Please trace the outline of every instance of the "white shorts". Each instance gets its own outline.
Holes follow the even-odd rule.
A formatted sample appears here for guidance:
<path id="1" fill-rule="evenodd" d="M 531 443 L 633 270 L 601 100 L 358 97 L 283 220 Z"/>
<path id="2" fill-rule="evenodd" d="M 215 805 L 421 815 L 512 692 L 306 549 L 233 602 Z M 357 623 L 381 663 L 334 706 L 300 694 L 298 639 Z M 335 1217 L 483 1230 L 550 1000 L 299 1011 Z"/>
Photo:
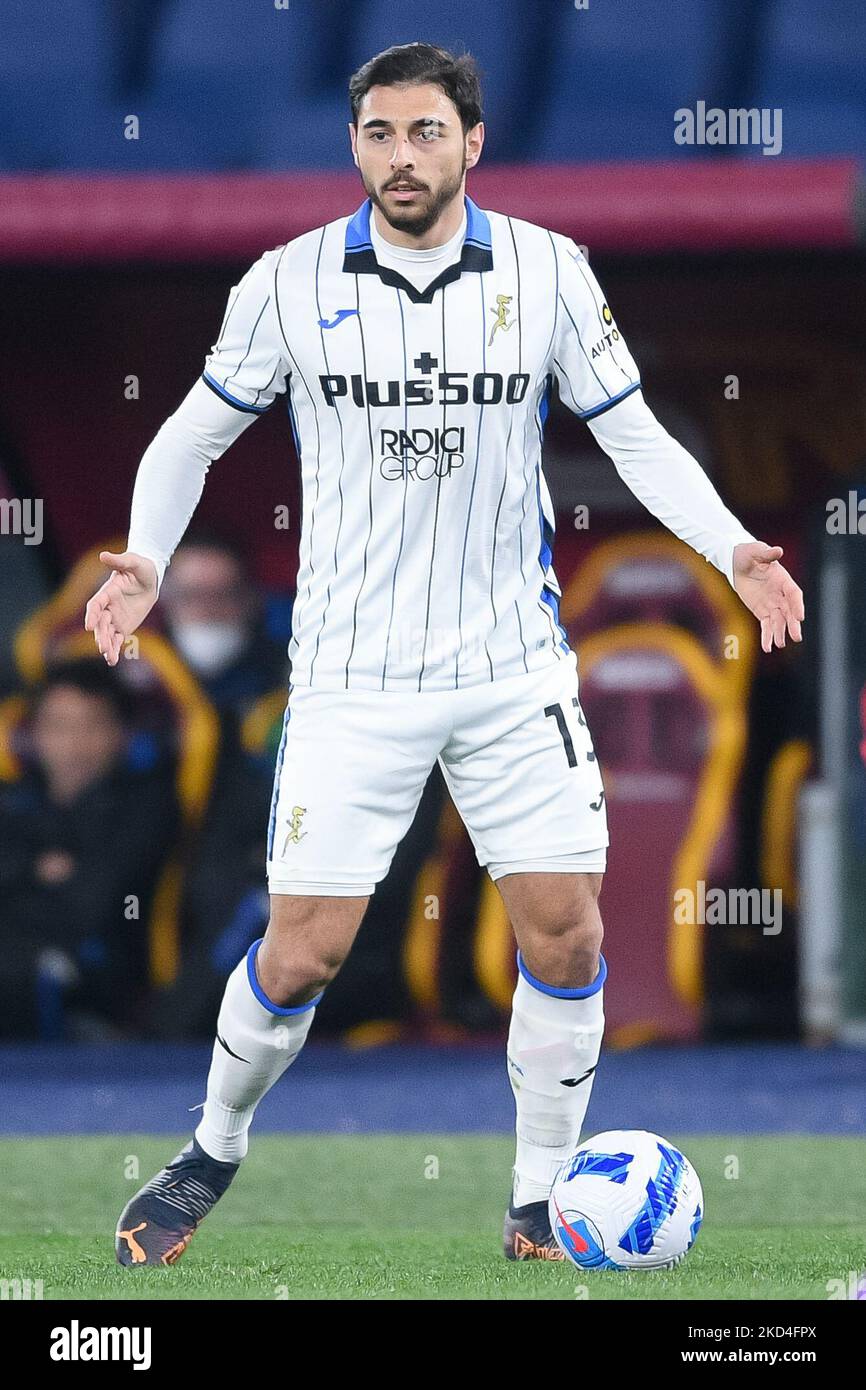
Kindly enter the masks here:
<path id="1" fill-rule="evenodd" d="M 438 760 L 452 798 L 472 840 L 478 861 L 494 879 L 519 871 L 603 872 L 609 839 L 601 773 L 580 705 L 575 653 L 542 670 L 446 692 L 327 691 L 291 685 L 276 768 L 267 840 L 267 874 L 271 894 L 369 895 L 388 872 L 395 850 L 411 825 L 432 766 Z"/>

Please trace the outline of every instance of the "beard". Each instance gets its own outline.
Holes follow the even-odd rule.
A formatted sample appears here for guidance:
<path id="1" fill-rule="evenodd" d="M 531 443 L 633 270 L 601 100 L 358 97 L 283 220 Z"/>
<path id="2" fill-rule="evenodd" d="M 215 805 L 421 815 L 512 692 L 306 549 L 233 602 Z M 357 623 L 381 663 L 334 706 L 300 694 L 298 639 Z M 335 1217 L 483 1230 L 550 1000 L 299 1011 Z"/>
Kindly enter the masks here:
<path id="1" fill-rule="evenodd" d="M 362 175 L 362 181 L 368 195 L 390 226 L 399 231 L 420 237 L 426 234 L 437 221 L 443 210 L 460 192 L 466 170 L 465 153 L 459 171 L 452 176 L 444 179 L 438 190 L 434 193 L 421 181 L 411 176 L 394 176 L 383 185 L 381 191 L 377 190 L 374 184 Z M 392 185 L 402 181 L 421 190 L 423 195 L 415 206 L 395 211 L 386 206 L 382 195 Z"/>

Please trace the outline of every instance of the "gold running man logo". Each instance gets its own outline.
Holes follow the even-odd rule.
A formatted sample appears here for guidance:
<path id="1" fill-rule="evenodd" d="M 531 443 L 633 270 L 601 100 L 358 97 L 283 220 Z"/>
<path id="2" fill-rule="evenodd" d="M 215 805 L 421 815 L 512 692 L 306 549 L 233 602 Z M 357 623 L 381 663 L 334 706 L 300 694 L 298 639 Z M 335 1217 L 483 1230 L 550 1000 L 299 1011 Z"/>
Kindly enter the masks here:
<path id="1" fill-rule="evenodd" d="M 306 808 L 295 806 L 292 810 L 291 817 L 289 823 L 289 831 L 286 838 L 284 849 L 290 842 L 297 843 L 307 832 L 301 830 L 301 821 L 306 812 Z"/>
<path id="2" fill-rule="evenodd" d="M 506 332 L 513 326 L 515 321 L 507 322 L 512 296 L 500 294 L 496 298 L 496 308 L 490 308 L 490 312 L 496 315 L 496 320 L 492 328 L 488 342 L 488 346 L 492 345 L 493 340 L 496 330 L 501 327 Z"/>

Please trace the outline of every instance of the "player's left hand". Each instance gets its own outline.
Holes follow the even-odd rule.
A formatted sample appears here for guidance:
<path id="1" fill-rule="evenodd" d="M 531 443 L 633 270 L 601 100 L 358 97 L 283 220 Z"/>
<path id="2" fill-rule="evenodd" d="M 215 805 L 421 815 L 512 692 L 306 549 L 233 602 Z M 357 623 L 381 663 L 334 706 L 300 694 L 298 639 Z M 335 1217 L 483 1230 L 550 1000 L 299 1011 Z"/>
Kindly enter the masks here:
<path id="1" fill-rule="evenodd" d="M 802 591 L 779 561 L 783 554 L 782 548 L 757 541 L 737 545 L 734 550 L 733 563 L 734 587 L 745 604 L 760 622 L 762 651 L 770 652 L 774 646 L 785 647 L 787 633 L 795 643 L 802 640 L 801 624 L 804 620 L 804 603 Z"/>

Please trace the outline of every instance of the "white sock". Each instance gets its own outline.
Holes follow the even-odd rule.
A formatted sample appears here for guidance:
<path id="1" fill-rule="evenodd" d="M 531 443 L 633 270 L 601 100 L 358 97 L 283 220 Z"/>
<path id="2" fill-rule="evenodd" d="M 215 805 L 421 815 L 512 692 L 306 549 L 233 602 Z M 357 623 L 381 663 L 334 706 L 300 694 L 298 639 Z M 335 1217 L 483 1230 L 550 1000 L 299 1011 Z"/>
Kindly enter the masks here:
<path id="1" fill-rule="evenodd" d="M 583 990 L 555 991 L 531 975 L 518 952 L 519 975 L 514 997 L 507 1052 L 509 1077 L 516 1104 L 516 1148 L 513 1203 L 517 1206 L 547 1199 L 558 1167 L 577 1147 L 591 1092 L 604 1029 L 603 988 L 607 968 L 602 956 L 595 982 Z M 576 1080 L 576 1085 L 562 1084 Z"/>
<path id="2" fill-rule="evenodd" d="M 269 1001 L 257 979 L 255 964 L 258 940 L 229 976 L 220 1010 L 202 1117 L 194 1135 L 207 1154 L 221 1161 L 239 1162 L 248 1152 L 248 1132 L 257 1104 L 297 1056 L 306 1040 L 321 994 L 307 1004 L 286 1010 Z"/>

